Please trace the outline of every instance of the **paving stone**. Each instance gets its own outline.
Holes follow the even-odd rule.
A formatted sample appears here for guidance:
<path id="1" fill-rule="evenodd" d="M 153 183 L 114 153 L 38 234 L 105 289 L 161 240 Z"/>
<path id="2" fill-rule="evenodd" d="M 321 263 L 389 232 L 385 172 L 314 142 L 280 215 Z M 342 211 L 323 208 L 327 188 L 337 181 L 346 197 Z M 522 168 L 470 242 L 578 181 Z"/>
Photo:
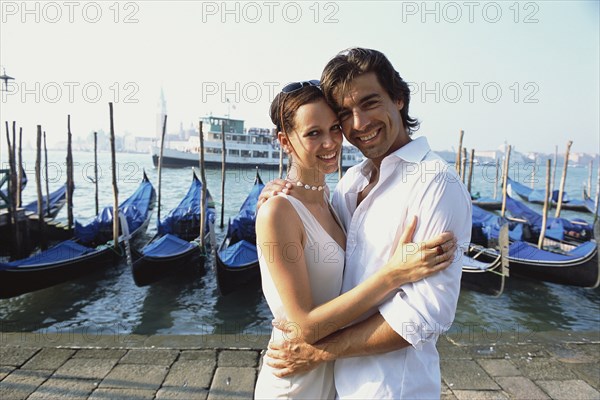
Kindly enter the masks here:
<path id="1" fill-rule="evenodd" d="M 597 344 L 553 344 L 546 347 L 550 354 L 560 362 L 571 364 L 584 363 L 591 363 L 600 358 L 600 346 Z"/>
<path id="2" fill-rule="evenodd" d="M 208 389 L 195 388 L 187 387 L 162 387 L 157 393 L 155 399 L 160 400 L 206 400 L 209 393 Z"/>
<path id="3" fill-rule="evenodd" d="M 206 365 L 201 361 L 176 361 L 170 369 L 168 374 L 162 386 L 201 388 L 209 389 L 214 371 L 216 365 Z"/>
<path id="4" fill-rule="evenodd" d="M 25 369 L 54 370 L 58 369 L 62 365 L 76 352 L 70 349 L 44 348 L 29 360 L 22 368 Z"/>
<path id="5" fill-rule="evenodd" d="M 74 359 L 78 358 L 99 359 L 114 359 L 118 360 L 122 358 L 128 351 L 124 349 L 80 349 L 71 357 Z"/>
<path id="6" fill-rule="evenodd" d="M 477 361 L 489 375 L 493 377 L 504 376 L 517 376 L 522 375 L 516 367 L 509 360 L 503 359 L 481 359 Z"/>
<path id="7" fill-rule="evenodd" d="M 455 397 L 459 400 L 503 400 L 510 399 L 503 392 L 499 391 L 494 391 L 472 390 L 455 390 L 453 393 Z"/>
<path id="8" fill-rule="evenodd" d="M 112 359 L 70 359 L 56 371 L 55 376 L 59 378 L 72 379 L 94 379 L 101 380 L 107 375 L 116 364 L 118 360 Z"/>
<path id="9" fill-rule="evenodd" d="M 99 388 L 92 393 L 88 399 L 91 400 L 144 400 L 153 399 L 155 394 L 155 390 L 148 390 L 128 388 Z"/>
<path id="10" fill-rule="evenodd" d="M 512 360 L 512 361 L 522 373 L 525 376 L 533 380 L 562 380 L 575 379 L 576 375 L 569 369 L 565 367 L 565 365 L 553 359 L 534 358 L 530 359 L 524 359 Z"/>
<path id="11" fill-rule="evenodd" d="M 224 350 L 219 353 L 218 364 L 219 367 L 256 367 L 258 360 L 258 352 L 254 351 L 242 351 L 228 350 Z"/>
<path id="12" fill-rule="evenodd" d="M 70 400 L 87 399 L 90 394 L 97 386 L 97 380 L 68 379 L 51 377 L 39 387 L 35 391 L 27 400 L 39 400 L 44 399 L 53 400 L 59 398 L 67 398 Z"/>
<path id="13" fill-rule="evenodd" d="M 175 360 L 179 354 L 179 350 L 159 349 L 134 349 L 128 351 L 121 359 L 118 364 L 142 364 L 155 365 L 170 366 Z"/>
<path id="14" fill-rule="evenodd" d="M 217 350 L 186 350 L 181 352 L 178 361 L 196 360 L 201 361 L 206 361 L 208 362 L 213 361 L 216 366 L 217 354 Z"/>
<path id="15" fill-rule="evenodd" d="M 18 347 L 8 346 L 2 346 L 0 349 L 0 365 L 7 366 L 11 366 L 20 367 L 36 353 L 41 349 L 35 348 Z"/>
<path id="16" fill-rule="evenodd" d="M 168 371 L 168 367 L 161 365 L 127 364 L 119 364 L 105 377 L 99 386 L 101 388 L 128 388 L 150 390 L 156 391 L 160 388 L 165 377 Z"/>
<path id="17" fill-rule="evenodd" d="M 509 394 L 511 398 L 527 400 L 548 399 L 550 398 L 538 387 L 530 380 L 524 377 L 499 377 L 495 380 L 501 386 L 503 390 Z"/>
<path id="18" fill-rule="evenodd" d="M 445 344 L 440 346 L 439 341 L 437 348 L 440 355 L 440 359 L 471 359 L 472 355 L 468 353 L 468 348 L 463 346 L 459 346 L 452 344 L 447 345 Z"/>
<path id="19" fill-rule="evenodd" d="M 596 400 L 600 398 L 600 393 L 582 380 L 565 380 L 561 381 L 557 380 L 540 380 L 535 383 L 542 388 L 552 399 L 559 400 L 575 400 L 579 399 L 584 400 L 592 399 Z"/>
<path id="20" fill-rule="evenodd" d="M 595 363 L 576 364 L 570 366 L 571 370 L 575 372 L 575 374 L 596 389 L 600 391 L 600 369 L 597 364 L 599 360 L 597 358 Z"/>
<path id="21" fill-rule="evenodd" d="M 248 399 L 253 398 L 254 388 L 256 377 L 256 370 L 252 368 L 226 367 L 218 367 L 215 373 L 209 393 L 208 400 L 225 399 Z"/>
<path id="22" fill-rule="evenodd" d="M 441 360 L 441 367 L 442 377 L 444 381 L 454 393 L 458 389 L 495 390 L 501 389 L 474 360 Z"/>
<path id="23" fill-rule="evenodd" d="M 49 370 L 22 370 L 16 369 L 1 382 L 0 383 L 0 399 L 4 400 L 15 399 L 25 399 L 32 393 L 47 379 L 51 376 L 53 371 Z"/>
<path id="24" fill-rule="evenodd" d="M 13 371 L 15 370 L 15 367 L 9 366 L 0 366 L 0 381 L 1 381 L 8 375 Z"/>

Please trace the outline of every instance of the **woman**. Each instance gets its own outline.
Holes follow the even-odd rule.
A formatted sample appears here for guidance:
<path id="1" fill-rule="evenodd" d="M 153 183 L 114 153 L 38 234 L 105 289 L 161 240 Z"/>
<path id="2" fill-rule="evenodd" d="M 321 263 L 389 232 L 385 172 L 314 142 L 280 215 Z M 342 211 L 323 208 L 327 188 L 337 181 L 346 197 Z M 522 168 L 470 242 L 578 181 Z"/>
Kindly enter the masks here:
<path id="1" fill-rule="evenodd" d="M 345 255 L 345 233 L 328 200 L 325 188 L 325 175 L 336 171 L 343 139 L 339 119 L 327 104 L 316 80 L 287 85 L 272 103 L 270 113 L 271 119 L 278 129 L 277 137 L 290 162 L 286 179 L 298 187 L 288 195 L 282 194 L 273 197 L 263 204 L 258 212 L 256 226 L 263 291 L 275 319 L 287 321 L 286 332 L 293 331 L 293 336 L 275 328 L 271 338 L 299 339 L 313 343 L 352 322 L 381 302 L 403 284 L 419 280 L 449 266 L 455 249 L 455 244 L 451 234 L 445 233 L 426 243 L 417 252 L 414 244 L 408 245 L 417 223 L 414 218 L 403 235 L 395 253 L 388 263 L 363 283 L 350 291 L 340 295 Z M 264 359 L 255 390 L 256 399 L 291 398 L 321 399 L 334 398 L 333 364 L 324 364 L 309 372 L 286 378 L 277 378 Z M 444 253 L 439 256 L 436 246 L 441 244 Z"/>

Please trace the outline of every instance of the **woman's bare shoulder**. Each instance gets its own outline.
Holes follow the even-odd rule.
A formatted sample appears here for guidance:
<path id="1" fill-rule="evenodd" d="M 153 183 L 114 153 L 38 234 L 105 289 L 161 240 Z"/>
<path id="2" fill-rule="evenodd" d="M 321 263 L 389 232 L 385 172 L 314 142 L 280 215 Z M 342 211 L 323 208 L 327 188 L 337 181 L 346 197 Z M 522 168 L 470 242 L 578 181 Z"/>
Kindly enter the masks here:
<path id="1" fill-rule="evenodd" d="M 265 227 L 269 227 L 277 231 L 286 230 L 294 226 L 298 226 L 302 224 L 301 220 L 292 204 L 283 196 L 274 196 L 264 203 L 260 208 L 258 212 L 256 222 L 258 230 Z"/>

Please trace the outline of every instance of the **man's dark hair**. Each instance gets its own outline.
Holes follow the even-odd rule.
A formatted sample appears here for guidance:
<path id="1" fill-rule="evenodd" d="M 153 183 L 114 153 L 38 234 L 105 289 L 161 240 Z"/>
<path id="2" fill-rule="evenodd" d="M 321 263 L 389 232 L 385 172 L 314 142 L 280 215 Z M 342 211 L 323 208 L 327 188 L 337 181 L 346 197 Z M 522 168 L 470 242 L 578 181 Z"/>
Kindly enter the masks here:
<path id="1" fill-rule="evenodd" d="M 367 73 L 374 72 L 380 84 L 386 91 L 393 101 L 402 100 L 404 105 L 400 112 L 403 124 L 409 136 L 420 127 L 418 120 L 409 116 L 410 91 L 408 85 L 401 77 L 384 54 L 376 50 L 361 48 L 350 48 L 339 53 L 325 66 L 321 78 L 321 87 L 328 102 L 338 114 L 341 109 L 342 100 L 347 91 L 352 80 L 359 76 Z"/>

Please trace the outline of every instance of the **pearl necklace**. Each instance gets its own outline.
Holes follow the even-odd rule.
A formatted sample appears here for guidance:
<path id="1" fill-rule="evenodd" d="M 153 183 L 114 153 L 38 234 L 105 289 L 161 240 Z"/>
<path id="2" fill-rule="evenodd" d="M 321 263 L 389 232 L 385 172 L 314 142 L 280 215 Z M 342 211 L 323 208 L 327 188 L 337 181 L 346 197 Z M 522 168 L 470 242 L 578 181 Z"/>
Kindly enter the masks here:
<path id="1" fill-rule="evenodd" d="M 294 182 L 296 183 L 289 181 L 294 184 L 298 187 L 300 187 L 307 190 L 317 191 L 321 191 L 324 189 L 325 185 L 313 186 L 306 184 L 305 184 L 298 180 L 298 181 Z"/>

